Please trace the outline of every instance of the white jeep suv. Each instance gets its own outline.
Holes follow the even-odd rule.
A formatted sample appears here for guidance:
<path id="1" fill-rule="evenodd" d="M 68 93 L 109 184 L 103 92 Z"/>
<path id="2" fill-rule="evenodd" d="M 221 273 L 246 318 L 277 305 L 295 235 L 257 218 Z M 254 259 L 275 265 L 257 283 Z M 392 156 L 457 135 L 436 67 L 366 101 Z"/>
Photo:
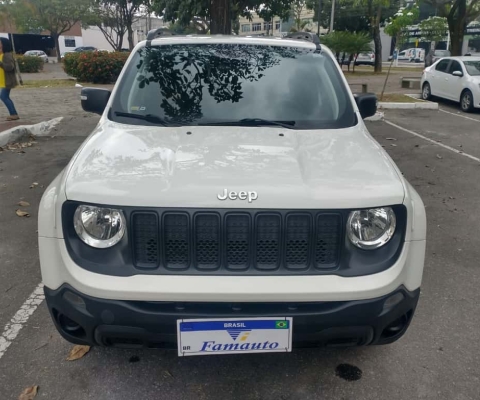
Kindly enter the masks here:
<path id="1" fill-rule="evenodd" d="M 290 351 L 295 346 L 347 346 L 391 343 L 401 337 L 410 325 L 419 297 L 425 255 L 426 221 L 423 202 L 386 153 L 368 132 L 362 119 L 376 113 L 376 97 L 370 94 L 353 96 L 331 52 L 315 40 L 210 36 L 194 37 L 167 36 L 165 31 L 159 36 L 154 32 L 133 51 L 112 91 L 84 88 L 81 95 L 84 110 L 101 114 L 100 122 L 66 167 L 45 192 L 40 208 L 39 223 L 40 262 L 48 307 L 58 331 L 68 341 L 79 344 L 110 346 L 177 348 L 179 355 Z"/>

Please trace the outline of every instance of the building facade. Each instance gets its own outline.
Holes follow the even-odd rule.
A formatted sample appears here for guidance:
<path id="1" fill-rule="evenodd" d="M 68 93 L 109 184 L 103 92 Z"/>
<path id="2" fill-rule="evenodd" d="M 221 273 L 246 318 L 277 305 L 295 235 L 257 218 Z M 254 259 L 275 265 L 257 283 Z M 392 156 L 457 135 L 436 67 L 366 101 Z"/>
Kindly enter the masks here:
<path id="1" fill-rule="evenodd" d="M 281 37 L 289 33 L 293 26 L 295 28 L 295 17 L 290 17 L 288 21 L 283 21 L 278 17 L 274 17 L 272 21 L 266 21 L 260 17 L 255 13 L 253 13 L 251 20 L 244 17 L 240 17 L 239 22 L 239 35 L 243 36 L 256 35 L 265 35 Z M 313 32 L 317 32 L 317 22 L 313 21 L 314 14 L 313 10 L 304 9 L 300 14 L 300 20 L 303 26 L 302 30 L 307 30 Z M 327 29 L 321 28 L 321 34 L 326 33 Z"/>

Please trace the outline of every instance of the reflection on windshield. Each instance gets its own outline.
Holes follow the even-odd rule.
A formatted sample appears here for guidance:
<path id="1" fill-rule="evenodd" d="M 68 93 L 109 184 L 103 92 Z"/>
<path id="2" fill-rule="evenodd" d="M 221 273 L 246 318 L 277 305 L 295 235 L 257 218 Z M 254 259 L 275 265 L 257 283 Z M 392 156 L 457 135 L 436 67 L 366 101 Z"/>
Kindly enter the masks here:
<path id="1" fill-rule="evenodd" d="M 476 76 L 480 76 L 480 61 L 465 61 L 464 63 L 467 71 L 469 75 Z"/>
<path id="2" fill-rule="evenodd" d="M 153 115 L 170 122 L 186 124 L 230 122 L 251 119 L 261 119 L 273 121 L 294 121 L 295 127 L 305 125 L 303 129 L 320 125 L 334 128 L 352 126 L 355 120 L 352 106 L 335 64 L 330 58 L 318 53 L 315 49 L 277 46 L 230 44 L 177 44 L 142 48 L 138 51 L 123 78 L 113 104 L 114 113 L 135 113 L 141 115 Z M 142 124 L 141 118 L 127 122 Z"/>

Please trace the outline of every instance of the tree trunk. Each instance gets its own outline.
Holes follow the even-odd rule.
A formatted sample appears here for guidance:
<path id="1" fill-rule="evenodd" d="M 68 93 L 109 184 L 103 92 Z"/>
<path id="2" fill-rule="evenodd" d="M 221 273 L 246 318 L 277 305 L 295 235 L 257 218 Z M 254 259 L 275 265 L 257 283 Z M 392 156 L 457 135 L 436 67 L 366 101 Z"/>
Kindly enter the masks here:
<path id="1" fill-rule="evenodd" d="M 373 27 L 373 35 L 375 50 L 375 60 L 374 73 L 382 73 L 382 47 L 380 33 L 380 25 L 381 11 L 382 9 L 380 4 L 377 9 L 377 12 Z"/>
<path id="2" fill-rule="evenodd" d="M 59 41 L 59 37 L 60 35 L 55 33 L 51 33 L 52 38 L 53 37 L 55 45 L 55 47 L 57 55 L 57 60 L 60 64 L 61 60 L 60 45 Z"/>
<path id="3" fill-rule="evenodd" d="M 210 12 L 211 22 L 210 26 L 211 34 L 223 34 L 230 35 L 232 30 L 231 25 L 231 5 L 230 0 L 212 0 Z"/>
<path id="4" fill-rule="evenodd" d="M 466 0 L 462 0 L 458 2 L 458 7 L 455 11 L 453 8 L 447 17 L 447 20 L 450 33 L 451 47 L 450 49 L 452 56 L 461 56 L 463 44 L 464 35 L 464 31 L 466 26 Z"/>
<path id="5" fill-rule="evenodd" d="M 130 23 L 129 26 L 127 26 L 128 37 L 129 49 L 131 51 L 133 50 L 135 46 L 134 42 L 133 33 L 132 25 Z"/>

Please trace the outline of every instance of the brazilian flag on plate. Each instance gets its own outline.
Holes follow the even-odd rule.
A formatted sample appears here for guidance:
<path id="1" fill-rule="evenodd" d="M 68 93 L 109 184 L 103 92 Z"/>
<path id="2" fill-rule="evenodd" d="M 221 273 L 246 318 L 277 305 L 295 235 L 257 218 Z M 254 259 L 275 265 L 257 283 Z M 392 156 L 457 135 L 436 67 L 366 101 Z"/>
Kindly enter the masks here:
<path id="1" fill-rule="evenodd" d="M 275 322 L 275 328 L 278 329 L 288 329 L 288 321 L 282 320 Z"/>

